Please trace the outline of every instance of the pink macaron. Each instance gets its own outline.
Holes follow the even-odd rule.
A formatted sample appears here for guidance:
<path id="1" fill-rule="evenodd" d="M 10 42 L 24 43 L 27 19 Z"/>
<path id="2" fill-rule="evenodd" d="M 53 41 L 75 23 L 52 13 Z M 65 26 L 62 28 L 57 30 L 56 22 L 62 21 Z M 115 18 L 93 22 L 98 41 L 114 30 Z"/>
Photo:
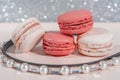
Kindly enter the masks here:
<path id="1" fill-rule="evenodd" d="M 93 20 L 92 13 L 88 10 L 75 10 L 67 12 L 66 12 L 62 14 L 59 16 L 57 21 L 59 25 L 60 29 L 61 32 L 67 34 L 71 34 L 69 35 L 74 34 L 81 34 L 85 32 L 86 32 L 92 28 L 93 24 Z"/>
<path id="2" fill-rule="evenodd" d="M 43 38 L 43 48 L 45 53 L 50 55 L 57 56 L 62 56 L 67 55 L 73 53 L 75 48 L 74 41 L 73 37 L 68 35 L 57 32 L 49 32 L 45 33 L 45 34 Z"/>
<path id="3" fill-rule="evenodd" d="M 30 18 L 28 19 L 24 22 L 22 23 L 18 26 L 17 26 L 12 35 L 12 40 L 14 44 L 16 47 L 16 51 L 19 52 L 27 52 L 33 49 L 41 39 L 44 33 L 45 33 L 43 29 L 41 28 L 40 23 L 37 19 L 33 18 Z"/>

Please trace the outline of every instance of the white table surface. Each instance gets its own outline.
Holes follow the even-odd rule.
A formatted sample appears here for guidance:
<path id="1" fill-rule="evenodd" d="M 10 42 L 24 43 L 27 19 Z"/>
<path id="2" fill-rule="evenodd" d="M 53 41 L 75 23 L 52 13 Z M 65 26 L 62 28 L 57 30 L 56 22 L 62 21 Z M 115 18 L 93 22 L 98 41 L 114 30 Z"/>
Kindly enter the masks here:
<path id="1" fill-rule="evenodd" d="M 19 71 L 9 68 L 3 67 L 0 63 L 0 80 L 24 80 L 22 79 L 27 80 L 120 80 L 119 77 L 120 79 L 120 65 L 108 68 L 107 70 L 101 71 L 92 72 L 87 74 L 78 74 L 65 76 L 57 75 L 42 75 L 30 73 L 23 73 Z M 105 28 L 109 30 L 115 35 L 114 37 L 115 45 L 120 45 L 120 37 L 119 39 L 120 33 L 120 23 L 96 23 L 95 22 L 94 27 L 100 27 Z M 18 24 L 19 23 L 0 23 L 0 42 L 9 40 L 14 29 Z M 55 23 L 42 23 L 43 28 L 46 30 L 59 30 L 58 25 Z"/>

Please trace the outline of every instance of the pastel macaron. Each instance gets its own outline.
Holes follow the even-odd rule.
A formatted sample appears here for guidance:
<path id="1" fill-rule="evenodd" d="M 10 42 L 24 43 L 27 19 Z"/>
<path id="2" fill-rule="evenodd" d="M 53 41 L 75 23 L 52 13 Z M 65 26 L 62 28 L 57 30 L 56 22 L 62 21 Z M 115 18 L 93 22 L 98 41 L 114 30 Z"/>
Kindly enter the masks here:
<path id="1" fill-rule="evenodd" d="M 45 34 L 43 38 L 43 49 L 45 53 L 53 56 L 63 56 L 73 53 L 75 48 L 74 41 L 73 37 L 65 34 L 63 34 L 59 32 L 49 32 L 45 33 Z"/>
<path id="2" fill-rule="evenodd" d="M 83 34 L 78 36 L 77 42 L 78 52 L 85 55 L 90 56 L 102 56 L 106 55 L 111 54 L 113 45 L 113 34 L 107 30 L 102 28 L 94 28 L 92 29 L 86 33 Z"/>
<path id="3" fill-rule="evenodd" d="M 21 52 L 28 52 L 34 48 L 41 39 L 44 33 L 45 33 L 43 29 L 41 28 L 40 23 L 37 19 L 33 18 L 30 18 L 28 19 L 24 22 L 22 23 L 18 26 L 17 26 L 12 35 L 12 40 L 16 48 L 16 51 Z"/>
<path id="4" fill-rule="evenodd" d="M 92 13 L 88 10 L 75 10 L 67 12 L 66 12 L 62 14 L 59 16 L 58 17 L 57 21 L 59 25 L 60 29 L 61 32 L 67 34 L 71 34 L 69 35 L 74 34 L 81 34 L 88 31 L 89 30 L 93 27 L 93 20 Z"/>

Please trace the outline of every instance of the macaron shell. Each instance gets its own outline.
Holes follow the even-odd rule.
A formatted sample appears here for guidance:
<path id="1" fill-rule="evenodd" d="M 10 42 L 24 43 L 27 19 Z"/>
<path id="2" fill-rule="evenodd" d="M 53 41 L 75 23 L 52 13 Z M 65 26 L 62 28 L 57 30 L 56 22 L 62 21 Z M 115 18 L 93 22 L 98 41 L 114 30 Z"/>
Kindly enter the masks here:
<path id="1" fill-rule="evenodd" d="M 25 21 L 19 24 L 18 27 L 16 27 L 12 35 L 13 36 L 17 34 L 17 32 L 19 32 L 22 28 L 23 30 L 24 25 L 28 25 L 27 24 L 32 22 L 35 21 L 39 23 L 40 25 L 40 23 L 37 19 L 33 18 L 30 18 Z"/>
<path id="2" fill-rule="evenodd" d="M 59 51 L 52 51 L 44 50 L 46 54 L 54 56 L 63 56 L 68 55 L 72 53 L 73 53 L 74 49 L 72 50 L 71 48 L 71 50 Z"/>
<path id="3" fill-rule="evenodd" d="M 22 43 L 20 47 L 20 51 L 23 52 L 27 52 L 31 50 L 31 49 L 37 45 L 37 44 L 41 39 L 44 34 L 45 33 L 43 29 L 39 28 L 36 28 L 36 30 L 30 34 L 27 35 L 29 36 L 26 36 Z M 21 38 L 22 38 L 22 37 L 21 36 Z"/>
<path id="4" fill-rule="evenodd" d="M 88 10 L 74 10 L 72 11 L 66 12 L 62 14 L 58 17 L 58 23 L 66 23 L 77 22 L 81 21 L 79 22 L 84 22 L 86 20 L 84 19 L 89 19 L 91 16 L 92 15 L 90 11 Z"/>
<path id="5" fill-rule="evenodd" d="M 98 57 L 99 56 L 103 56 L 108 55 L 112 53 L 112 49 L 105 52 L 89 52 L 79 49 L 78 48 L 79 53 L 84 54 L 84 55 L 94 57 L 94 56 Z"/>
<path id="6" fill-rule="evenodd" d="M 52 32 L 50 32 L 44 35 L 44 40 L 45 40 L 52 43 L 57 43 L 58 44 L 59 43 L 60 44 L 69 42 L 67 43 L 72 42 L 74 41 L 72 40 L 74 40 L 72 36 L 63 34 L 58 32 L 53 32 L 55 33 Z M 53 35 L 54 35 L 54 36 L 53 37 Z"/>
<path id="7" fill-rule="evenodd" d="M 36 25 L 40 25 L 40 23 L 37 19 L 33 18 L 30 18 L 28 19 L 24 22 L 20 24 L 19 24 L 18 28 L 17 26 L 12 35 L 12 40 L 14 44 L 15 44 L 19 37 L 23 34 L 29 29 L 32 27 L 34 27 Z"/>
<path id="8" fill-rule="evenodd" d="M 112 41 L 113 39 L 113 34 L 108 31 L 108 30 L 101 28 L 94 28 L 92 29 L 86 33 L 78 36 L 78 43 L 81 43 L 94 44 L 92 45 L 97 44 L 105 44 Z"/>

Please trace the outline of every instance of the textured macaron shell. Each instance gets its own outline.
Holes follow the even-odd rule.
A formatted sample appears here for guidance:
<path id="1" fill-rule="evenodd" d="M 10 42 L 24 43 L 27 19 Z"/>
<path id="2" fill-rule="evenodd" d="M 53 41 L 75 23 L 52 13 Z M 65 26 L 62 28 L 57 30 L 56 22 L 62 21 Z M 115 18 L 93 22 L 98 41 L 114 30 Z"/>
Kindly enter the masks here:
<path id="1" fill-rule="evenodd" d="M 62 14 L 58 17 L 58 23 L 62 24 L 65 23 L 63 24 L 68 24 L 81 23 L 87 22 L 92 19 L 92 15 L 90 11 L 88 10 L 74 10 L 72 11 L 66 12 Z"/>
<path id="2" fill-rule="evenodd" d="M 21 35 L 23 34 L 29 29 L 35 26 L 39 25 L 40 27 L 40 23 L 37 19 L 33 18 L 31 18 L 27 19 L 25 22 L 21 23 L 18 27 L 17 26 L 13 33 L 12 36 L 12 40 L 14 44 L 15 44 Z"/>
<path id="3" fill-rule="evenodd" d="M 112 39 L 113 41 L 113 37 L 112 32 L 111 34 L 108 30 L 100 28 L 95 28 L 91 30 L 84 34 L 78 36 L 78 40 L 77 38 L 78 44 L 77 42 L 78 47 L 78 51 L 83 54 L 90 56 L 101 56 L 106 55 L 111 53 L 113 44 Z"/>
<path id="4" fill-rule="evenodd" d="M 93 28 L 93 29 L 84 34 L 78 36 L 78 43 L 81 42 L 81 43 L 94 44 L 103 44 L 111 42 L 113 38 L 113 34 L 107 30 L 102 28 Z"/>
<path id="5" fill-rule="evenodd" d="M 44 35 L 44 40 L 46 40 L 52 43 L 68 43 L 66 42 L 70 43 L 71 42 L 72 43 L 74 39 L 73 38 L 72 36 L 67 35 L 57 32 L 49 32 Z"/>
<path id="6" fill-rule="evenodd" d="M 67 55 L 73 52 L 75 47 L 74 42 L 74 40 L 72 36 L 67 35 L 57 32 L 49 32 L 45 34 L 43 38 L 43 48 L 46 54 L 57 56 L 60 56 Z"/>
<path id="7" fill-rule="evenodd" d="M 37 45 L 37 44 L 41 39 L 45 32 L 44 31 L 40 26 L 35 26 L 37 27 L 34 27 L 30 29 L 22 35 L 19 39 L 16 44 L 16 48 L 21 52 L 28 52 L 29 51 Z"/>
<path id="8" fill-rule="evenodd" d="M 73 10 L 75 11 L 71 11 L 61 14 L 58 18 L 58 22 L 60 29 L 60 30 L 62 33 L 71 34 L 78 34 L 83 33 L 91 29 L 93 25 L 93 18 L 91 12 L 88 10 Z"/>

